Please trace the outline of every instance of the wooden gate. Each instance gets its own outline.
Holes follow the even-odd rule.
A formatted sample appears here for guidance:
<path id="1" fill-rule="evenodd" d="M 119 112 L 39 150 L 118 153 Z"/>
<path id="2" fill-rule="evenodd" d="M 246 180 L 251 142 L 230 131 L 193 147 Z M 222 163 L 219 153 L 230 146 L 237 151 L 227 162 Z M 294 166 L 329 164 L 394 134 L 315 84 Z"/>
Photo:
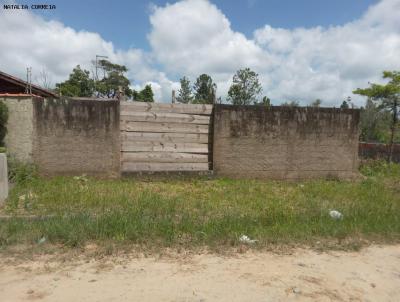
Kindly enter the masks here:
<path id="1" fill-rule="evenodd" d="M 207 171 L 212 168 L 211 157 L 211 121 L 212 105 L 188 104 L 171 104 L 136 102 L 121 102 L 121 118 L 120 122 L 121 132 L 121 170 L 123 174 L 132 172 Z"/>

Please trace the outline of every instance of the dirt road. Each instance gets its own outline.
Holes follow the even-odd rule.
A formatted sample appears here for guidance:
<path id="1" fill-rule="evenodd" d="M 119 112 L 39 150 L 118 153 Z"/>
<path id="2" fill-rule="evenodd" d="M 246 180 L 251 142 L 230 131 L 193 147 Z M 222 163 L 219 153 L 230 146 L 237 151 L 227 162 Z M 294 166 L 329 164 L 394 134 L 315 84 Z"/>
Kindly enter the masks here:
<path id="1" fill-rule="evenodd" d="M 213 254 L 190 255 L 156 258 L 110 256 L 99 260 L 81 259 L 63 261 L 59 260 L 50 260 L 43 256 L 36 260 L 16 261 L 3 256 L 0 260 L 0 298 L 1 302 L 16 301 L 194 301 L 400 301 L 400 245 L 395 246 L 373 246 L 358 252 L 329 252 L 319 253 L 308 250 L 296 250 L 290 255 L 252 251 L 231 256 L 220 256 Z"/>

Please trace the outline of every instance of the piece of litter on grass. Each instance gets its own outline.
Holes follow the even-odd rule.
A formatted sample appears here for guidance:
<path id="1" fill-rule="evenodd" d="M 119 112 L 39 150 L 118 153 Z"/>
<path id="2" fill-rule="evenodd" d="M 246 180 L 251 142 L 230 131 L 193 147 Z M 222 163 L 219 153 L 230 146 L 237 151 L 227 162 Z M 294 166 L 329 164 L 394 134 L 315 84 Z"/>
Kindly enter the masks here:
<path id="1" fill-rule="evenodd" d="M 43 237 L 39 239 L 37 243 L 40 244 L 41 244 L 45 243 L 46 239 L 47 238 Z"/>
<path id="2" fill-rule="evenodd" d="M 239 239 L 239 240 L 241 243 L 252 244 L 256 243 L 258 240 L 251 239 L 246 235 L 242 235 Z"/>
<path id="3" fill-rule="evenodd" d="M 343 214 L 336 210 L 331 210 L 329 213 L 329 214 L 331 217 L 332 218 L 336 220 L 339 220 L 343 218 Z"/>
<path id="4" fill-rule="evenodd" d="M 88 181 L 88 177 L 87 179 L 86 174 L 82 174 L 81 176 L 74 176 L 73 179 L 79 181 L 83 182 L 87 182 Z"/>

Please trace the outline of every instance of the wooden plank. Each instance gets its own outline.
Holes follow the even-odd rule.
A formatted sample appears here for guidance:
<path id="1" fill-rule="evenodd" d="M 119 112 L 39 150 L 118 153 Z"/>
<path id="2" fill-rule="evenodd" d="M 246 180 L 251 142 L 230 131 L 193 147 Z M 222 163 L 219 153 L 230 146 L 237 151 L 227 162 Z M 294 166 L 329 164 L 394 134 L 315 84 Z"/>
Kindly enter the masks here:
<path id="1" fill-rule="evenodd" d="M 199 124 L 203 124 L 208 125 L 210 122 L 210 116 L 206 115 L 185 114 L 162 112 L 131 112 L 127 113 L 125 112 L 120 115 L 121 121 L 129 121 L 142 122 L 140 121 L 149 122 L 167 122 L 182 123 Z"/>
<path id="2" fill-rule="evenodd" d="M 200 154 L 165 152 L 122 152 L 121 157 L 121 162 L 134 162 L 145 163 L 149 162 L 170 163 L 208 163 L 209 159 L 207 154 Z"/>
<path id="3" fill-rule="evenodd" d="M 126 122 L 121 124 L 121 129 L 126 131 L 147 132 L 159 132 L 161 133 L 166 132 L 189 133 L 201 133 L 208 134 L 209 130 L 208 125 L 185 124 L 175 123 L 163 123 L 141 122 Z"/>
<path id="4" fill-rule="evenodd" d="M 161 171 L 208 171 L 209 167 L 208 163 L 136 163 L 126 162 L 122 164 L 122 172 L 129 172 L 148 171 L 152 171 L 156 172 Z"/>
<path id="5" fill-rule="evenodd" d="M 207 134 L 178 133 L 162 133 L 140 132 L 133 132 L 121 131 L 121 140 L 129 141 L 133 142 L 156 141 L 163 143 L 168 143 L 166 142 L 175 143 L 209 143 L 209 135 Z"/>
<path id="6" fill-rule="evenodd" d="M 208 144 L 188 143 L 171 143 L 149 142 L 122 142 L 121 151 L 134 152 L 171 152 L 194 153 L 208 153 Z"/>
<path id="7" fill-rule="evenodd" d="M 179 113 L 196 114 L 210 115 L 212 112 L 213 105 L 199 104 L 178 104 L 174 103 L 174 104 L 159 103 L 137 102 L 120 102 L 120 109 L 121 113 L 125 115 L 128 112 L 136 111 L 159 112 Z"/>

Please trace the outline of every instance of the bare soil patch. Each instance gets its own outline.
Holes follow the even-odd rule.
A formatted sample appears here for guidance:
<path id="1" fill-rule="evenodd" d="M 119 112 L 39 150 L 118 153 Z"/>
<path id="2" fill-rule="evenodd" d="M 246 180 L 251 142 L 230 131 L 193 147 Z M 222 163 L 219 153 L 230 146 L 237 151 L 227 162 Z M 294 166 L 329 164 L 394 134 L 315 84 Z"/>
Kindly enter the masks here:
<path id="1" fill-rule="evenodd" d="M 242 254 L 234 254 L 218 255 L 206 252 L 196 253 L 192 252 L 163 256 L 147 256 L 143 254 L 130 254 L 91 258 L 77 255 L 71 257 L 48 255 L 36 256 L 32 259 L 15 259 L 10 255 L 3 255 L 0 259 L 0 296 L 2 302 L 15 301 L 198 301 L 400 301 L 400 245 L 379 246 L 375 245 L 356 252 L 332 251 L 319 252 L 307 249 L 296 249 L 287 254 L 250 250 Z"/>

